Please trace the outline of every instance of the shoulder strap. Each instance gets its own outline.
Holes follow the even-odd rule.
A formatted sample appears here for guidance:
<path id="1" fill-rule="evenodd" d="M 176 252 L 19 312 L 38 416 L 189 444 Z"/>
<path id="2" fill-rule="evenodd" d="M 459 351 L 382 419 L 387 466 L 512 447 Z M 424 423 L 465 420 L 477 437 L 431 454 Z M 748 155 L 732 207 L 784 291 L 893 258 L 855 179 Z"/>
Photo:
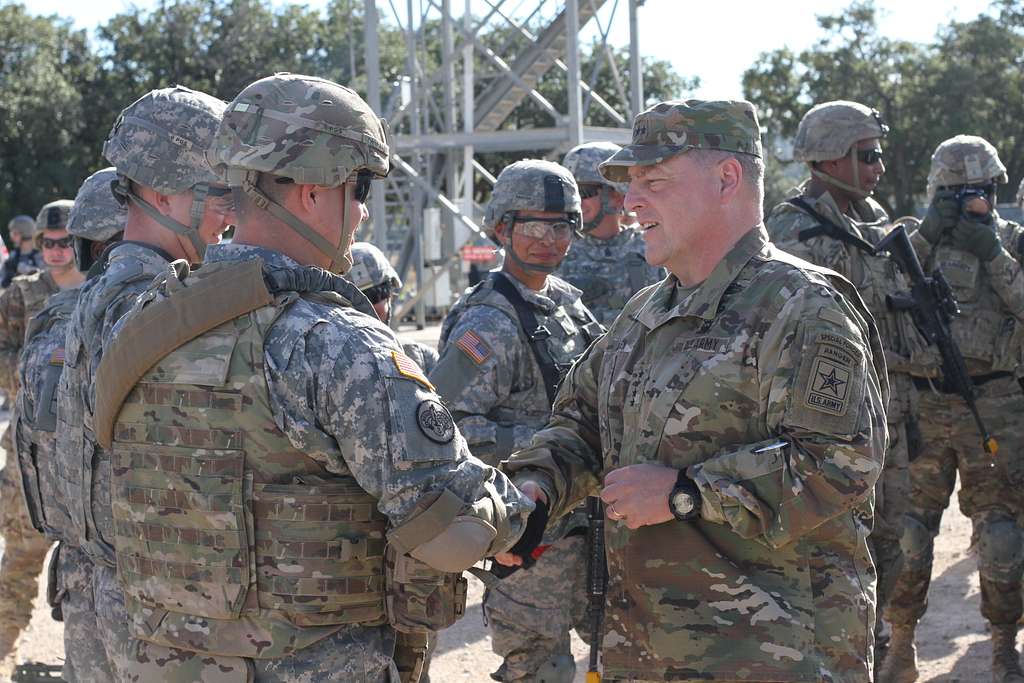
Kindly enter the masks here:
<path id="1" fill-rule="evenodd" d="M 98 443 L 109 449 L 113 436 L 113 425 L 125 399 L 138 381 L 154 364 L 185 343 L 226 322 L 273 303 L 274 299 L 264 280 L 262 260 L 254 259 L 223 266 L 206 277 L 195 278 L 191 283 L 168 287 L 169 295 L 146 306 L 127 319 L 102 357 L 96 376 L 95 433 Z"/>
<path id="2" fill-rule="evenodd" d="M 543 341 L 552 335 L 547 328 L 538 324 L 535 313 L 510 280 L 502 272 L 491 272 L 490 279 L 494 290 L 503 295 L 515 309 L 520 325 L 526 336 L 539 367 L 544 383 L 544 387 L 550 403 L 553 404 L 561 380 L 562 374 Z"/>
<path id="3" fill-rule="evenodd" d="M 877 255 L 877 251 L 874 246 L 861 238 L 844 230 L 818 212 L 802 197 L 798 196 L 786 200 L 787 203 L 799 209 L 819 222 L 818 226 L 799 231 L 798 240 L 802 242 L 818 236 L 827 236 L 855 247 L 872 255 Z"/>

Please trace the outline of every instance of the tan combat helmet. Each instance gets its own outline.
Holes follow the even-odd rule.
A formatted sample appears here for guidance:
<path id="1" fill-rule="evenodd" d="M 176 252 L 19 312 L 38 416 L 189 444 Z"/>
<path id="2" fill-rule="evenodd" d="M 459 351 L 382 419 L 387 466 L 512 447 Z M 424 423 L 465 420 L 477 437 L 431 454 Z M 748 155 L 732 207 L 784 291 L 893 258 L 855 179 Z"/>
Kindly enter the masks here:
<path id="1" fill-rule="evenodd" d="M 357 185 L 356 197 L 362 201 L 373 177 L 385 177 L 391 169 L 387 126 L 354 91 L 331 81 L 305 75 L 277 74 L 250 84 L 229 104 L 211 151 L 212 161 L 224 167 L 229 185 L 248 195 L 255 204 L 289 226 L 294 232 L 330 258 L 330 270 L 343 273 L 351 267 L 351 233 L 343 233 L 338 244 L 332 243 L 264 193 L 259 187 L 260 176 L 264 174 L 280 179 L 332 188 L 345 185 L 347 200 Z M 342 214 L 343 225 L 347 225 L 347 215 Z"/>
<path id="2" fill-rule="evenodd" d="M 115 123 L 104 144 L 103 155 L 116 169 L 121 182 L 114 190 L 122 200 L 134 203 L 152 219 L 173 232 L 189 239 L 201 259 L 207 246 L 198 233 L 207 199 L 223 181 L 213 170 L 207 160 L 206 153 L 223 114 L 225 104 L 210 95 L 179 86 L 151 91 L 124 109 Z M 128 180 L 151 188 L 164 195 L 174 195 L 191 191 L 193 199 L 190 214 L 190 225 L 186 226 L 164 215 L 134 192 Z"/>
<path id="3" fill-rule="evenodd" d="M 75 201 L 68 218 L 67 230 L 74 238 L 76 262 L 82 272 L 88 271 L 92 264 L 91 249 L 91 242 L 106 242 L 123 232 L 127 219 L 127 207 L 116 199 L 112 189 L 119 184 L 116 168 L 110 167 L 96 172 L 88 177 L 79 188 Z"/>
<path id="4" fill-rule="evenodd" d="M 852 164 L 855 185 L 849 185 L 815 168 L 814 162 L 837 160 L 849 154 L 852 159 L 856 154 L 855 144 L 862 140 L 885 137 L 889 130 L 877 111 L 857 102 L 839 100 L 815 105 L 801 119 L 794 142 L 793 156 L 795 161 L 807 162 L 810 166 L 812 175 L 825 182 L 865 198 L 869 193 L 860 187 L 859 166 L 856 162 Z"/>
<path id="5" fill-rule="evenodd" d="M 35 232 L 36 221 L 31 216 L 25 215 L 17 215 L 8 222 L 8 233 L 13 241 L 16 235 L 21 239 L 31 238 Z"/>
<path id="6" fill-rule="evenodd" d="M 1002 183 L 1008 182 L 1005 165 L 1001 161 L 994 146 L 982 137 L 970 135 L 958 135 L 940 143 L 933 154 L 927 181 L 927 194 L 930 202 L 939 188 L 966 185 L 981 185 L 989 182 Z"/>
<path id="7" fill-rule="evenodd" d="M 581 144 L 568 151 L 561 164 L 572 173 L 579 187 L 584 188 L 589 185 L 597 185 L 601 203 L 598 213 L 591 219 L 582 223 L 582 231 L 588 232 L 597 228 L 607 215 L 624 215 L 624 209 L 613 209 L 610 202 L 609 189 L 624 195 L 628 190 L 628 183 L 616 183 L 604 178 L 599 169 L 600 164 L 607 160 L 623 148 L 615 143 L 595 141 Z"/>

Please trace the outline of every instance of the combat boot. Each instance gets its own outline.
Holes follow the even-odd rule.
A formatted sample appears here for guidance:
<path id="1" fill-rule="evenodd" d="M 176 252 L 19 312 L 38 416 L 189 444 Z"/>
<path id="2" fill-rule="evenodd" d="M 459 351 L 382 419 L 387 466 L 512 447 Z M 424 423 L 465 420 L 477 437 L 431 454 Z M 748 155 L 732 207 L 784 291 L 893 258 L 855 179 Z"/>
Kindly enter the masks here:
<path id="1" fill-rule="evenodd" d="M 918 679 L 917 658 L 915 639 L 915 624 L 892 624 L 892 630 L 887 650 L 882 664 L 877 671 L 875 679 L 876 683 L 913 683 Z"/>
<path id="2" fill-rule="evenodd" d="M 1017 624 L 1003 624 L 999 625 L 991 624 L 992 644 L 992 661 L 993 683 L 1024 683 L 1024 673 L 1021 668 L 1016 647 Z"/>

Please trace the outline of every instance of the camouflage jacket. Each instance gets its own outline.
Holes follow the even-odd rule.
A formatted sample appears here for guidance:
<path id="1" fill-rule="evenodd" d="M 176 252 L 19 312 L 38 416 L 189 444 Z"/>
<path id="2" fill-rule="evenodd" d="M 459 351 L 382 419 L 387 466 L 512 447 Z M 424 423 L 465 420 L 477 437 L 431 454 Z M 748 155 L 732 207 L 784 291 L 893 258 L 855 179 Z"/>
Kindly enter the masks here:
<path id="1" fill-rule="evenodd" d="M 25 349 L 18 367 L 20 389 L 12 417 L 14 435 L 26 498 L 34 526 L 53 540 L 64 539 L 69 527 L 69 518 L 59 485 L 56 457 L 56 405 L 58 384 L 63 367 L 66 326 L 80 294 L 79 287 L 61 291 L 51 296 L 44 309 L 30 319 L 25 340 Z"/>
<path id="2" fill-rule="evenodd" d="M 673 275 L 634 298 L 609 331 L 576 363 L 559 392 L 552 420 L 525 451 L 515 454 L 504 466 L 516 481 L 533 478 L 547 493 L 555 515 L 597 491 L 608 470 L 650 461 L 685 470 L 703 494 L 700 516 L 689 522 L 671 521 L 634 530 L 610 521 L 605 525 L 609 576 L 603 650 L 604 672 L 609 678 L 669 681 L 835 681 L 868 683 L 874 575 L 865 542 L 869 529 L 863 522 L 886 449 L 885 406 L 888 390 L 877 332 L 855 290 L 845 279 L 774 249 L 762 227 L 745 235 L 698 288 L 683 289 Z"/>
<path id="3" fill-rule="evenodd" d="M 0 389 L 6 391 L 13 399 L 18 389 L 18 358 L 24 343 L 26 327 L 29 319 L 41 311 L 45 305 L 47 298 L 58 291 L 58 287 L 48 272 L 43 270 L 14 278 L 10 286 L 0 294 Z"/>
<path id="4" fill-rule="evenodd" d="M 914 360 L 919 358 L 929 344 L 917 329 L 909 312 L 894 312 L 887 304 L 887 295 L 909 292 L 910 284 L 894 260 L 884 254 L 873 255 L 851 244 L 823 234 L 808 237 L 805 231 L 812 230 L 819 226 L 818 220 L 800 208 L 784 201 L 772 210 L 765 223 L 771 242 L 780 249 L 812 263 L 838 272 L 853 283 L 875 320 L 882 341 L 888 373 L 908 374 Z M 871 199 L 854 202 L 853 209 L 857 215 L 856 219 L 840 211 L 831 195 L 827 192 L 816 198 L 803 194 L 798 195 L 822 216 L 841 229 L 874 247 L 888 232 L 888 216 L 879 204 Z M 891 420 L 903 414 L 903 397 L 894 393 L 889 416 Z"/>
<path id="5" fill-rule="evenodd" d="M 911 239 L 927 273 L 939 268 L 949 283 L 960 308 L 960 314 L 954 318 L 951 325 L 953 336 L 965 358 L 970 375 L 982 375 L 993 372 L 1020 372 L 1024 356 L 1024 275 L 1021 264 L 1024 256 L 1024 226 L 1003 219 L 996 214 L 994 219 L 1003 250 L 987 264 L 971 253 L 941 243 L 937 250 L 919 233 L 913 233 Z M 918 364 L 921 369 L 915 369 L 914 375 L 933 377 L 940 375 L 940 359 L 937 351 L 929 348 Z"/>
<path id="6" fill-rule="evenodd" d="M 646 249 L 641 232 L 628 227 L 611 239 L 602 240 L 586 235 L 574 241 L 569 252 L 558 271 L 560 277 L 582 291 L 582 302 L 604 326 L 609 326 L 631 297 L 641 289 L 666 277 L 664 269 L 648 265 L 645 259 Z"/>
<path id="7" fill-rule="evenodd" d="M 539 366 L 513 305 L 486 279 L 467 291 L 453 306 L 443 322 L 439 345 L 439 362 L 430 377 L 451 410 L 474 455 L 493 465 L 528 443 L 535 432 L 547 423 L 551 407 Z M 550 331 L 546 346 L 553 359 L 567 366 L 582 353 L 589 342 L 582 328 L 592 320 L 580 300 L 580 291 L 556 277 L 548 276 L 545 290 L 538 292 L 530 289 L 511 276 L 507 276 L 528 304 L 534 308 L 538 323 Z"/>
<path id="8" fill-rule="evenodd" d="M 57 419 L 57 454 L 62 489 L 69 511 L 74 538 L 67 539 L 86 552 L 94 561 L 114 566 L 112 524 L 110 506 L 110 458 L 96 445 L 92 430 L 95 390 L 93 385 L 96 371 L 104 349 L 111 337 L 114 324 L 130 307 L 137 295 L 146 289 L 155 276 L 166 268 L 170 260 L 164 253 L 144 244 L 126 241 L 116 244 L 105 253 L 104 269 L 82 285 L 78 303 L 69 321 L 65 346 L 65 365 L 58 392 Z"/>
<path id="9" fill-rule="evenodd" d="M 402 347 L 405 354 L 414 360 L 417 364 L 425 373 L 429 375 L 437 365 L 439 355 L 436 349 L 427 345 L 417 342 L 403 342 Z"/>

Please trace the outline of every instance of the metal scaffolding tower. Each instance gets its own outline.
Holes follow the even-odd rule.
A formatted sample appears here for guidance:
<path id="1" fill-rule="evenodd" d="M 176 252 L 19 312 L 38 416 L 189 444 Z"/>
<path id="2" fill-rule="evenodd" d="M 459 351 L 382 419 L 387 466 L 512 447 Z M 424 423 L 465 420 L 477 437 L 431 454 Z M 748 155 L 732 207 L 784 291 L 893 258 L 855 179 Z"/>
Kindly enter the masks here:
<path id="1" fill-rule="evenodd" d="M 459 249 L 468 244 L 489 244 L 478 221 L 483 211 L 473 201 L 478 179 L 493 186 L 494 175 L 480 163 L 479 155 L 496 152 L 521 152 L 558 161 L 571 146 L 591 140 L 629 141 L 632 115 L 643 107 L 642 71 L 638 46 L 637 9 L 645 0 L 404 0 L 404 17 L 399 10 L 403 0 L 365 0 L 365 59 L 369 104 L 389 120 L 393 134 L 393 171 L 387 179 L 377 182 L 371 197 L 372 240 L 387 253 L 399 252 L 397 268 L 406 285 L 392 318 L 396 322 L 413 312 L 419 328 L 425 324 L 427 309 L 442 313 L 464 282 Z M 398 80 L 382 90 L 379 32 L 382 11 L 405 35 L 405 66 Z M 615 23 L 629 21 L 628 80 L 615 60 L 607 39 Z M 564 76 L 568 98 L 563 112 L 536 89 L 545 75 Z M 521 128 L 509 117 L 525 103 L 544 114 L 550 125 Z M 590 46 L 595 56 L 589 74 L 581 74 L 580 30 L 595 34 Z M 613 97 L 592 87 L 603 72 L 615 91 Z M 615 125 L 602 127 L 587 125 L 596 116 Z M 621 112 L 609 103 L 609 98 L 624 103 Z"/>

